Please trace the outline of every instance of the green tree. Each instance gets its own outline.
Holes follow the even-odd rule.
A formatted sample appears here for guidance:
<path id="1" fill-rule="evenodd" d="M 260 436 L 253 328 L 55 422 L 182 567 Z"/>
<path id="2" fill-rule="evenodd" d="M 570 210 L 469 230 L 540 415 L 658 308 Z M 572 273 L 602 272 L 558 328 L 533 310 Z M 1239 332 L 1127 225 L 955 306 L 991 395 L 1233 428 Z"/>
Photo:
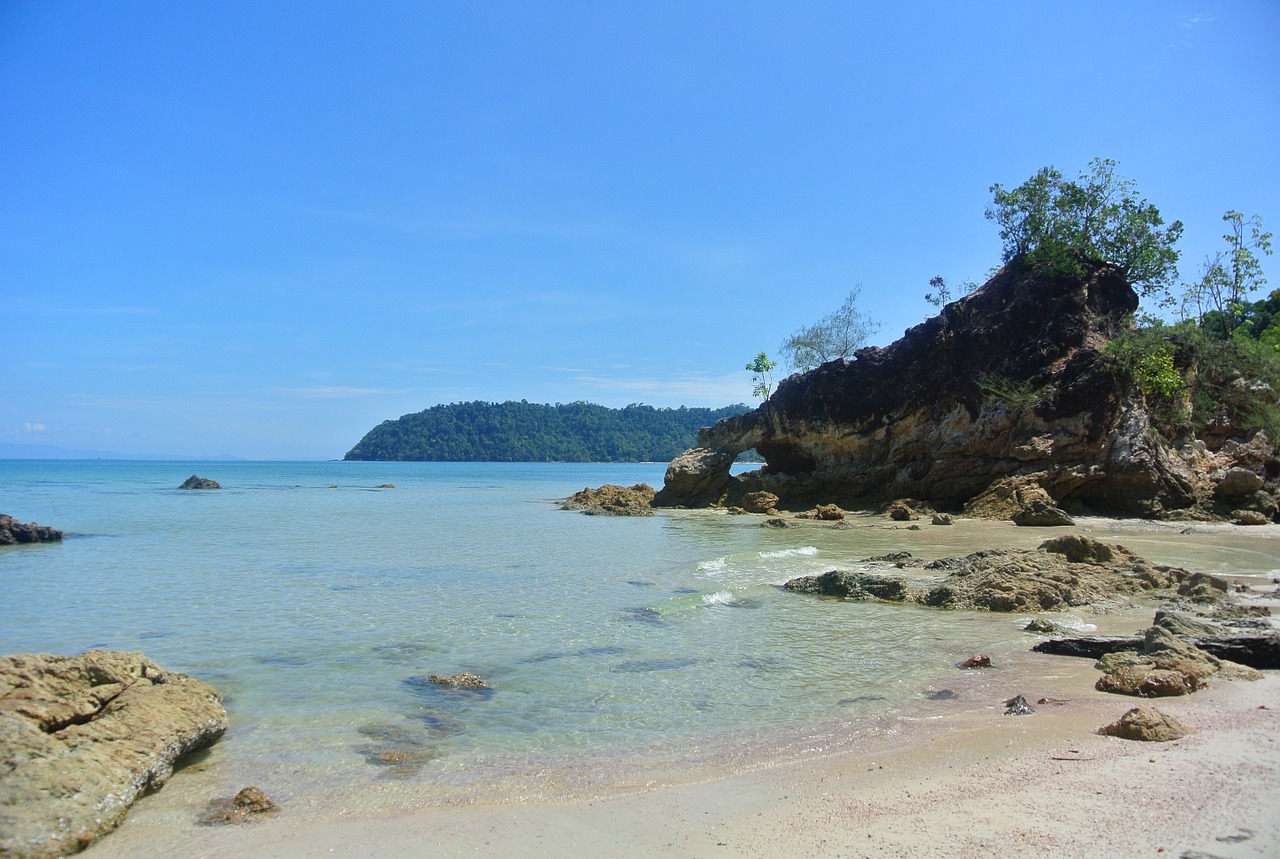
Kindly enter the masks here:
<path id="1" fill-rule="evenodd" d="M 941 308 L 951 302 L 951 291 L 949 286 L 941 275 L 932 277 L 929 281 L 929 285 L 934 290 L 925 294 L 925 300 L 936 307 Z"/>
<path id="2" fill-rule="evenodd" d="M 772 392 L 772 382 L 771 373 L 778 366 L 777 362 L 770 359 L 766 353 L 762 351 L 749 363 L 745 366 L 746 370 L 752 373 L 753 395 L 759 398 L 763 401 L 767 401 Z"/>
<path id="3" fill-rule="evenodd" d="M 780 344 L 779 351 L 791 369 L 805 372 L 825 362 L 839 358 L 847 358 L 866 343 L 871 334 L 879 328 L 879 323 L 873 322 L 869 316 L 857 308 L 861 286 L 852 289 L 839 309 L 811 325 L 801 328 Z"/>
<path id="4" fill-rule="evenodd" d="M 1231 210 L 1223 214 L 1223 221 L 1229 225 L 1223 237 L 1227 244 L 1227 250 L 1209 258 L 1203 263 L 1200 277 L 1194 284 L 1184 284 L 1183 308 L 1194 311 L 1201 326 L 1222 338 L 1230 338 L 1243 321 L 1249 308 L 1245 299 L 1267 283 L 1257 254 L 1270 255 L 1272 234 L 1263 230 L 1261 217 L 1257 215 L 1246 218 L 1239 212 Z"/>
<path id="5" fill-rule="evenodd" d="M 1078 268 L 1070 254 L 1075 252 L 1120 266 L 1127 280 L 1145 296 L 1153 296 L 1162 304 L 1172 303 L 1168 288 L 1177 276 L 1178 251 L 1174 247 L 1184 228 L 1179 220 L 1166 225 L 1157 207 L 1138 197 L 1134 182 L 1117 175 L 1115 160 L 1095 158 L 1077 180 L 1069 180 L 1053 167 L 1044 167 L 1015 189 L 1005 189 L 998 183 L 991 186 L 993 201 L 984 214 L 1000 226 L 1006 263 L 1019 258 L 1054 268 Z"/>

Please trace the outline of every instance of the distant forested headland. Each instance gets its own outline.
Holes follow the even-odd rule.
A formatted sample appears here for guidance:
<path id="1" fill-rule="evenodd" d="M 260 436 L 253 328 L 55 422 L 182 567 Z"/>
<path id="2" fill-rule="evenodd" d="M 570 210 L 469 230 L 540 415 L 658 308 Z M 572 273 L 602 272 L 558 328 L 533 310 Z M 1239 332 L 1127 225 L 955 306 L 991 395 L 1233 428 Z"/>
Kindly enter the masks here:
<path id="1" fill-rule="evenodd" d="M 698 430 L 721 419 L 750 411 L 749 406 L 739 404 L 717 409 L 697 408 L 661 408 L 634 404 L 618 410 L 584 402 L 551 405 L 512 401 L 496 403 L 478 401 L 435 406 L 394 420 L 387 420 L 370 431 L 345 455 L 344 460 L 373 461 L 622 462 L 667 462 L 695 445 Z"/>

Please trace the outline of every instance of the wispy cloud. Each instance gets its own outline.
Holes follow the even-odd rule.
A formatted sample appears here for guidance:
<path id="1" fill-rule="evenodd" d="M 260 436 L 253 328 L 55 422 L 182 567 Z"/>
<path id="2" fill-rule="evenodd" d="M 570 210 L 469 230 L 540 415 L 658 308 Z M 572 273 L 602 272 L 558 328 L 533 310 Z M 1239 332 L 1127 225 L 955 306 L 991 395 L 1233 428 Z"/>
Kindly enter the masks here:
<path id="1" fill-rule="evenodd" d="M 23 431 L 28 433 L 45 431 L 46 427 L 44 423 L 38 422 L 32 423 L 23 423 Z"/>
<path id="2" fill-rule="evenodd" d="M 276 392 L 290 397 L 305 399 L 345 399 L 407 393 L 407 389 L 392 389 L 365 387 L 316 385 L 307 387 L 274 389 Z"/>
<path id="3" fill-rule="evenodd" d="M 613 394 L 635 402 L 642 401 L 658 405 L 694 405 L 721 406 L 749 400 L 751 382 L 743 373 L 722 375 L 692 375 L 671 379 L 648 377 L 607 376 L 586 374 L 576 377 L 575 383 L 604 394 Z"/>
<path id="4" fill-rule="evenodd" d="M 1191 29 L 1203 25 L 1212 23 L 1217 19 L 1211 13 L 1198 13 L 1193 15 L 1185 17 L 1180 21 L 1180 26 L 1186 29 Z"/>

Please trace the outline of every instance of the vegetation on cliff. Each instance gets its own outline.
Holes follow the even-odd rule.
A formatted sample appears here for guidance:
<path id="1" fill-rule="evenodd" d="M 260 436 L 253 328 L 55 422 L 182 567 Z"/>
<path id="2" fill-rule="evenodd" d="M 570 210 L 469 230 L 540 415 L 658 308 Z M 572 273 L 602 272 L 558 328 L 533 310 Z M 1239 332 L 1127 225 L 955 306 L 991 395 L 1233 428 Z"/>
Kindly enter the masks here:
<path id="1" fill-rule="evenodd" d="M 694 444 L 699 429 L 726 417 L 747 412 L 750 408 L 742 404 L 717 409 L 680 407 L 675 409 L 633 404 L 618 410 L 584 402 L 549 405 L 518 401 L 494 403 L 480 401 L 440 405 L 381 424 L 370 431 L 343 458 L 347 460 L 384 461 L 611 462 L 669 461 Z"/>

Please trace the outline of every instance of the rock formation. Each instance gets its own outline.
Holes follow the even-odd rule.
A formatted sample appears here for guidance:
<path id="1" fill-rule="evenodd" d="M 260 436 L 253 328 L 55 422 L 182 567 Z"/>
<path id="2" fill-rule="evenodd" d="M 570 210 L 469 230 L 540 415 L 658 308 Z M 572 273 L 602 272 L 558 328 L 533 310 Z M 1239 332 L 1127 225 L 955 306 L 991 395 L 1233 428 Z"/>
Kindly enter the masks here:
<path id="1" fill-rule="evenodd" d="M 216 481 L 211 479 L 198 476 L 194 474 L 181 484 L 179 488 L 189 490 L 208 490 L 221 489 L 221 485 Z"/>
<path id="2" fill-rule="evenodd" d="M 868 573 L 837 571 L 794 579 L 783 585 L 788 590 L 858 600 L 908 601 L 941 608 L 976 609 L 1000 612 L 1060 610 L 1083 607 L 1102 609 L 1113 607 L 1140 593 L 1173 588 L 1193 577 L 1188 571 L 1151 563 L 1118 545 L 1102 543 L 1079 535 L 1070 535 L 1045 541 L 1036 550 L 994 549 L 923 563 L 905 552 L 869 559 L 864 563 L 887 563 L 900 568 L 911 566 L 943 578 L 911 580 Z"/>
<path id="3" fill-rule="evenodd" d="M 560 507 L 567 510 L 579 510 L 590 515 L 648 516 L 653 514 L 652 502 L 656 491 L 646 484 L 641 483 L 629 487 L 607 484 L 598 488 L 585 488 L 561 502 Z"/>
<path id="4" fill-rule="evenodd" d="M 43 859 L 77 852 L 122 822 L 130 805 L 142 795 L 158 788 L 172 775 L 174 762 L 184 754 L 215 742 L 228 728 L 227 715 L 216 690 L 204 683 L 177 672 L 167 672 L 139 653 L 92 650 L 75 657 L 24 654 L 0 658 L 0 856 L 16 859 Z"/>
<path id="5" fill-rule="evenodd" d="M 886 348 L 861 348 L 852 360 L 839 359 L 781 381 L 771 399 L 753 412 L 725 419 L 699 433 L 698 446 L 673 461 L 654 503 L 659 506 L 737 506 L 744 494 L 767 490 L 792 510 L 833 503 L 854 510 L 905 496 L 953 509 L 995 488 L 997 498 L 979 504 L 970 515 L 999 502 L 1010 508 L 1003 518 L 1032 502 L 1125 515 L 1160 516 L 1204 502 L 1217 488 L 1221 501 L 1234 510 L 1274 501 L 1276 477 L 1256 481 L 1230 470 L 1213 480 L 1205 476 L 1237 464 L 1258 479 L 1276 454 L 1264 440 L 1258 462 L 1244 462 L 1226 446 L 1218 455 L 1191 444 L 1189 452 L 1174 451 L 1151 431 L 1148 416 L 1114 363 L 1102 351 L 1107 342 L 1126 328 L 1139 300 L 1116 266 L 1084 260 L 1085 275 L 1050 275 L 1010 263 L 974 293 L 954 302 Z M 753 448 L 767 461 L 762 469 L 735 477 L 728 471 L 737 454 Z"/>
<path id="6" fill-rule="evenodd" d="M 24 543 L 59 542 L 63 539 L 63 532 L 54 528 L 33 523 L 22 523 L 5 514 L 0 514 L 0 546 Z"/>

